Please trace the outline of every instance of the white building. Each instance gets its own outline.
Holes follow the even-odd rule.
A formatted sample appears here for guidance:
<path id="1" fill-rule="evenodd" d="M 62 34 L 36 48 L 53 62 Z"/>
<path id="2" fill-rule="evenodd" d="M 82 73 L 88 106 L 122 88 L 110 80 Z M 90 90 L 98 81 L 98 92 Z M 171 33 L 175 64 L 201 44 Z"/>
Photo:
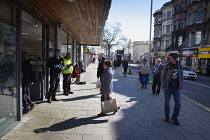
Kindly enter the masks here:
<path id="1" fill-rule="evenodd" d="M 133 58 L 133 62 L 136 63 L 141 61 L 144 57 L 145 53 L 148 53 L 149 51 L 149 42 L 147 41 L 135 41 L 131 43 L 131 45 L 133 49 L 133 56 L 130 56 Z"/>

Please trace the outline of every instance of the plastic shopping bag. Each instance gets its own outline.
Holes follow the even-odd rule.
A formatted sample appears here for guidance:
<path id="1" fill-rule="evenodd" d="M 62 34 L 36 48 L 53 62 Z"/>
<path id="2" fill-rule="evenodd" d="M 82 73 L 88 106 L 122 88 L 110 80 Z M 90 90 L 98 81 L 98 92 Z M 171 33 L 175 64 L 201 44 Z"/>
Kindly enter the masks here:
<path id="1" fill-rule="evenodd" d="M 98 79 L 96 84 L 96 88 L 100 88 L 101 87 L 101 83 L 99 79 Z"/>

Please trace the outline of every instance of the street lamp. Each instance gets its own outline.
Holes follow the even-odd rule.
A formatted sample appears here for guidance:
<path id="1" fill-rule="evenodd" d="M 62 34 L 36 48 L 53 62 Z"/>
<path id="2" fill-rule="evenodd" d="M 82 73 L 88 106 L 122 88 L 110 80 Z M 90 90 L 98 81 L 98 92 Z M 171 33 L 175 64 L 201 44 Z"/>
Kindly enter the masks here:
<path id="1" fill-rule="evenodd" d="M 149 56 L 148 60 L 149 64 L 149 71 L 150 69 L 150 63 L 151 59 L 150 61 L 151 57 L 151 40 L 152 26 L 152 10 L 153 4 L 153 0 L 151 0 L 151 4 L 150 13 L 150 27 L 149 40 Z"/>

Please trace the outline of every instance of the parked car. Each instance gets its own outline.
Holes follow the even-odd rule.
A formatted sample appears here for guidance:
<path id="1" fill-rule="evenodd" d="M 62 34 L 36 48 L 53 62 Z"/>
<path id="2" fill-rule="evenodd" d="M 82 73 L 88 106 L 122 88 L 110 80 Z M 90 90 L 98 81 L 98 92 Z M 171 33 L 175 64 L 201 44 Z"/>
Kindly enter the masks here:
<path id="1" fill-rule="evenodd" d="M 189 68 L 185 66 L 183 66 L 183 77 L 186 79 L 197 79 L 197 74 Z"/>

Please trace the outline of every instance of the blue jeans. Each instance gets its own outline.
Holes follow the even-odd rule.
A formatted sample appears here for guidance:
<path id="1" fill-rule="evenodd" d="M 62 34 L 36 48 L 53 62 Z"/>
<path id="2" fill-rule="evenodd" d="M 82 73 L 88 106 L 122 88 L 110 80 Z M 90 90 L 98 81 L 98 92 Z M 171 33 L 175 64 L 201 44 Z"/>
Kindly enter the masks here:
<path id="1" fill-rule="evenodd" d="M 171 95 L 173 95 L 175 103 L 174 109 L 172 117 L 176 119 L 177 119 L 178 116 L 180 111 L 181 105 L 181 100 L 180 91 L 178 87 L 176 88 L 172 88 L 168 87 L 170 88 L 165 92 L 164 91 L 165 99 L 165 105 L 164 109 L 165 113 L 165 116 L 169 116 L 170 110 L 170 101 Z"/>

